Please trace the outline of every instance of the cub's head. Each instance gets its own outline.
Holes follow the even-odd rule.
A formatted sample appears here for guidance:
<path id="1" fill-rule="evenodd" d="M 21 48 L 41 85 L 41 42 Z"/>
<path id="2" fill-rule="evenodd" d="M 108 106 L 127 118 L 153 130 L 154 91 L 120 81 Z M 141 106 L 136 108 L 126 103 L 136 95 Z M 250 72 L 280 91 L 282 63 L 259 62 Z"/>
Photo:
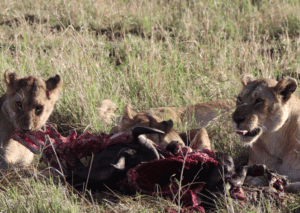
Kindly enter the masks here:
<path id="1" fill-rule="evenodd" d="M 158 129 L 165 132 L 165 134 L 164 135 L 158 134 L 150 134 L 146 135 L 148 139 L 149 139 L 165 148 L 167 144 L 173 141 L 178 141 L 181 145 L 185 145 L 178 133 L 174 130 L 173 129 L 173 122 L 172 120 L 164 121 L 159 121 L 162 120 L 158 117 L 154 115 L 147 113 L 137 113 L 133 108 L 131 105 L 127 104 L 124 109 L 122 118 L 120 124 L 119 128 L 119 132 L 130 130 L 138 126 L 149 127 Z"/>
<path id="2" fill-rule="evenodd" d="M 113 123 L 113 119 L 116 117 L 115 113 L 117 109 L 117 108 L 116 104 L 111 101 L 112 100 L 106 99 L 101 102 L 100 107 L 97 108 L 98 112 L 98 115 L 101 120 L 101 122 L 105 124 L 110 125 Z"/>
<path id="3" fill-rule="evenodd" d="M 240 134 L 241 140 L 246 144 L 250 145 L 254 142 L 266 132 L 276 131 L 281 128 L 289 117 L 293 95 L 297 87 L 297 81 L 292 78 L 285 78 L 278 82 L 271 79 L 261 79 L 255 80 L 252 76 L 246 75 L 242 77 L 243 90 L 238 95 L 236 103 L 236 109 L 233 115 L 233 123 L 236 128 L 236 133 Z"/>
<path id="4" fill-rule="evenodd" d="M 59 93 L 61 89 L 62 84 L 62 80 L 59 75 L 52 77 L 45 81 L 40 78 L 35 77 L 31 76 L 23 78 L 19 78 L 14 72 L 7 70 L 4 74 L 4 78 L 6 85 L 7 89 L 6 94 L 6 98 L 3 104 L 3 110 L 8 118 L 10 122 L 12 122 L 16 129 L 23 132 L 28 131 L 34 131 L 40 129 L 45 123 L 49 117 L 51 113 L 58 98 Z"/>

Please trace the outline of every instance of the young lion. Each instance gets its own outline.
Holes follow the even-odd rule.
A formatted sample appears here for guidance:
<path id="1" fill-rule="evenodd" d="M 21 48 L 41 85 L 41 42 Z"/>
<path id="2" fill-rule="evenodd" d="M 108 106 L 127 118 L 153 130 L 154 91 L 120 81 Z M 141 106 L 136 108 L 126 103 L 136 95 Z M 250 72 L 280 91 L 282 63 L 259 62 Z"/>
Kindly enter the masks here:
<path id="1" fill-rule="evenodd" d="M 121 121 L 119 126 L 115 127 L 110 131 L 116 133 L 126 131 L 132 129 L 137 126 L 141 126 L 155 128 L 164 131 L 166 135 L 152 134 L 146 136 L 151 140 L 157 144 L 165 148 L 167 145 L 173 141 L 176 141 L 183 146 L 187 145 L 191 145 L 191 148 L 196 149 L 211 149 L 210 141 L 206 130 L 203 128 L 196 129 L 180 134 L 173 129 L 173 121 L 171 120 L 166 121 L 162 121 L 163 119 L 157 116 L 150 113 L 137 113 L 130 104 L 127 104 L 124 109 Z"/>
<path id="2" fill-rule="evenodd" d="M 292 192 L 300 191 L 300 111 L 300 100 L 294 94 L 297 87 L 297 81 L 292 78 L 285 78 L 278 82 L 271 79 L 262 79 L 256 80 L 251 76 L 247 75 L 242 78 L 243 89 L 238 96 L 236 104 L 237 106 L 232 118 L 238 134 L 239 134 L 242 142 L 249 146 L 249 166 L 256 164 L 265 164 L 269 169 L 276 170 L 279 174 L 287 176 L 292 183 L 287 187 L 287 191 Z M 261 179 L 254 179 L 249 182 L 255 185 L 261 185 L 264 181 Z"/>
<path id="3" fill-rule="evenodd" d="M 62 81 L 59 75 L 50 78 L 46 81 L 36 77 L 31 76 L 23 78 L 18 78 L 14 72 L 8 70 L 3 74 L 7 89 L 6 93 L 0 98 L 0 104 L 1 108 L 0 113 L 0 141 L 1 145 L 0 152 L 0 169 L 7 169 L 9 164 L 19 164 L 23 166 L 29 165 L 33 159 L 33 153 L 28 149 L 16 141 L 9 138 L 15 130 L 23 132 L 39 130 L 45 123 L 49 117 L 57 100 L 62 85 Z"/>

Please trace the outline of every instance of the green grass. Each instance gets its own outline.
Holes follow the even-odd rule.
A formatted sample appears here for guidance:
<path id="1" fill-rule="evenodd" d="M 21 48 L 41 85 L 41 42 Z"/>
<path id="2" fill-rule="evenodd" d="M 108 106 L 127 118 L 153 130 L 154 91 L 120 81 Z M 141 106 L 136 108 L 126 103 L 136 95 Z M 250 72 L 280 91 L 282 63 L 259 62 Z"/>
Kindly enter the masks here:
<path id="1" fill-rule="evenodd" d="M 276 0 L 214 0 L 210 1 L 182 0 L 151 0 L 147 1 L 129 0 L 101 1 L 83 0 L 9 0 L 0 2 L 0 75 L 7 69 L 14 69 L 20 76 L 37 75 L 46 78 L 55 74 L 60 74 L 64 81 L 61 96 L 49 121 L 56 125 L 62 134 L 67 134 L 70 128 L 75 128 L 80 132 L 86 130 L 93 133 L 108 132 L 112 126 L 101 123 L 96 109 L 104 99 L 111 99 L 119 108 L 117 112 L 120 115 L 125 104 L 129 102 L 140 110 L 164 106 L 184 106 L 217 99 L 234 98 L 242 86 L 238 80 L 242 73 L 251 73 L 257 77 L 269 77 L 274 78 L 288 75 L 299 79 L 300 50 L 299 45 L 300 21 L 300 3 L 295 0 L 284 1 Z M 74 193 L 66 195 L 56 190 L 56 186 L 50 183 L 28 181 L 21 186 L 28 187 L 28 193 L 16 186 L 7 186 L 6 191 L 0 194 L 0 208 L 7 212 L 23 211 L 40 212 L 50 208 L 52 212 L 65 211 L 69 212 L 92 211 L 125 211 L 138 206 L 138 211 L 149 212 L 164 211 L 159 205 L 174 205 L 160 198 L 151 201 L 152 207 L 147 205 L 144 197 L 138 195 L 134 198 L 127 198 L 114 206 L 101 200 L 95 205 L 91 199 L 80 198 Z M 240 145 L 239 140 L 225 124 L 230 120 L 230 113 L 207 128 L 215 150 L 223 150 L 236 157 L 245 153 Z M 228 203 L 224 211 L 235 208 L 233 203 Z M 5 86 L 1 81 L 0 92 L 4 94 Z M 249 212 L 256 208 L 249 206 Z M 122 209 L 121 204 L 128 207 Z"/>

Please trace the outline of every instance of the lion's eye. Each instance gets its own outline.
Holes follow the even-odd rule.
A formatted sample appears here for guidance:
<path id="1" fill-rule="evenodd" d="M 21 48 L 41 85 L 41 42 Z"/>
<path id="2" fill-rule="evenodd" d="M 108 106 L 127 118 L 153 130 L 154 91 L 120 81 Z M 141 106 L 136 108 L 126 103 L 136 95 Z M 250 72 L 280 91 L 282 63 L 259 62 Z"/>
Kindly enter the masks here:
<path id="1" fill-rule="evenodd" d="M 20 109 L 22 109 L 22 102 L 18 101 L 16 101 L 16 106 Z"/>
<path id="2" fill-rule="evenodd" d="M 37 112 L 42 110 L 43 108 L 43 106 L 42 105 L 38 105 L 37 107 L 36 105 L 36 110 Z"/>
<path id="3" fill-rule="evenodd" d="M 256 99 L 254 104 L 257 105 L 255 104 L 260 104 L 264 103 L 264 100 L 260 98 L 259 98 L 257 99 Z"/>

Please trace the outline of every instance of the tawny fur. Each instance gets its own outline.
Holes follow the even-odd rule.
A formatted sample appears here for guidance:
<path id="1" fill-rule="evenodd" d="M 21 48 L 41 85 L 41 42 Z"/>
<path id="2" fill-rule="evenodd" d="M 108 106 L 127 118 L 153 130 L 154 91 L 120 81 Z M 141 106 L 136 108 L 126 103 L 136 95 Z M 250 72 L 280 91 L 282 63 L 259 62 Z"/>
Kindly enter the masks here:
<path id="1" fill-rule="evenodd" d="M 161 121 L 157 116 L 148 114 L 149 113 L 136 113 L 135 111 L 131 110 L 133 108 L 129 105 L 127 105 L 124 110 L 123 118 L 124 124 L 113 128 L 111 132 L 117 133 L 127 131 L 132 129 L 135 127 L 139 126 L 155 128 L 164 131 L 165 133 L 164 135 L 156 134 L 150 134 L 146 135 L 146 137 L 155 143 L 165 148 L 170 142 L 174 141 L 178 141 L 178 142 L 181 146 L 185 145 L 183 141 L 177 132 L 173 130 L 173 121 L 170 120 L 166 121 Z"/>
<path id="2" fill-rule="evenodd" d="M 271 79 L 262 79 L 256 80 L 251 76 L 247 75 L 242 78 L 243 89 L 238 96 L 237 103 L 237 107 L 233 115 L 233 123 L 237 130 L 249 132 L 255 129 L 259 129 L 256 135 L 241 135 L 241 140 L 245 145 L 249 145 L 249 166 L 256 164 L 264 164 L 270 169 L 275 170 L 282 175 L 286 175 L 292 184 L 286 188 L 288 192 L 300 192 L 300 100 L 294 94 L 297 87 L 297 80 L 290 78 L 286 78 L 278 82 Z M 260 181 L 256 179 L 252 184 L 263 185 L 264 180 Z"/>
<path id="3" fill-rule="evenodd" d="M 196 129 L 190 130 L 186 132 L 181 133 L 180 136 L 188 146 L 190 146 L 193 150 L 202 149 L 211 149 L 211 145 L 210 141 L 209 136 L 205 128 L 198 128 L 200 129 Z"/>
<path id="4" fill-rule="evenodd" d="M 61 78 L 57 75 L 45 81 L 39 78 L 31 76 L 23 78 L 19 78 L 16 74 L 8 70 L 3 74 L 7 89 L 5 94 L 0 99 L 0 141 L 1 145 L 0 152 L 0 169 L 4 169 L 8 168 L 9 164 L 15 165 L 26 166 L 32 162 L 33 158 L 33 153 L 28 149 L 16 141 L 9 139 L 15 130 L 23 132 L 30 131 L 34 131 L 40 129 L 45 124 L 51 113 L 57 100 L 62 84 Z"/>
<path id="5" fill-rule="evenodd" d="M 224 99 L 222 100 L 217 100 L 209 102 L 204 103 L 200 103 L 193 105 L 182 107 L 166 107 L 152 108 L 144 112 L 150 113 L 155 115 L 162 119 L 166 120 L 167 119 L 171 119 L 176 122 L 178 126 L 185 125 L 185 123 L 191 124 L 193 121 L 199 128 L 206 127 L 210 122 L 221 114 L 227 112 L 235 108 L 235 101 L 228 99 Z"/>
<path id="6" fill-rule="evenodd" d="M 117 108 L 116 104 L 111 101 L 112 100 L 106 99 L 101 102 L 100 107 L 96 108 L 98 109 L 98 115 L 100 119 L 100 120 L 103 124 L 110 125 L 113 123 L 113 120 L 115 117 L 116 116 L 115 113 L 117 109 Z"/>
<path id="7" fill-rule="evenodd" d="M 207 132 L 204 128 L 201 128 L 189 131 L 185 133 L 180 134 L 173 129 L 173 121 L 171 126 L 169 121 L 163 121 L 167 117 L 162 114 L 157 114 L 163 116 L 161 117 L 157 116 L 152 113 L 145 112 L 137 113 L 135 109 L 129 104 L 127 104 L 124 109 L 121 121 L 119 126 L 114 127 L 111 132 L 121 132 L 129 130 L 137 126 L 142 126 L 156 128 L 166 132 L 162 139 L 157 136 L 153 136 L 156 134 L 148 135 L 147 137 L 156 143 L 164 147 L 168 144 L 173 141 L 178 141 L 182 146 L 186 143 L 194 149 L 211 149 L 210 141 Z M 170 108 L 166 108 L 166 113 L 169 109 L 169 118 L 172 120 L 177 118 L 179 116 L 175 112 L 172 107 Z M 166 128 L 166 125 L 161 125 L 165 122 L 169 122 L 168 128 Z M 190 136 L 193 136 L 192 140 L 190 140 Z"/>

